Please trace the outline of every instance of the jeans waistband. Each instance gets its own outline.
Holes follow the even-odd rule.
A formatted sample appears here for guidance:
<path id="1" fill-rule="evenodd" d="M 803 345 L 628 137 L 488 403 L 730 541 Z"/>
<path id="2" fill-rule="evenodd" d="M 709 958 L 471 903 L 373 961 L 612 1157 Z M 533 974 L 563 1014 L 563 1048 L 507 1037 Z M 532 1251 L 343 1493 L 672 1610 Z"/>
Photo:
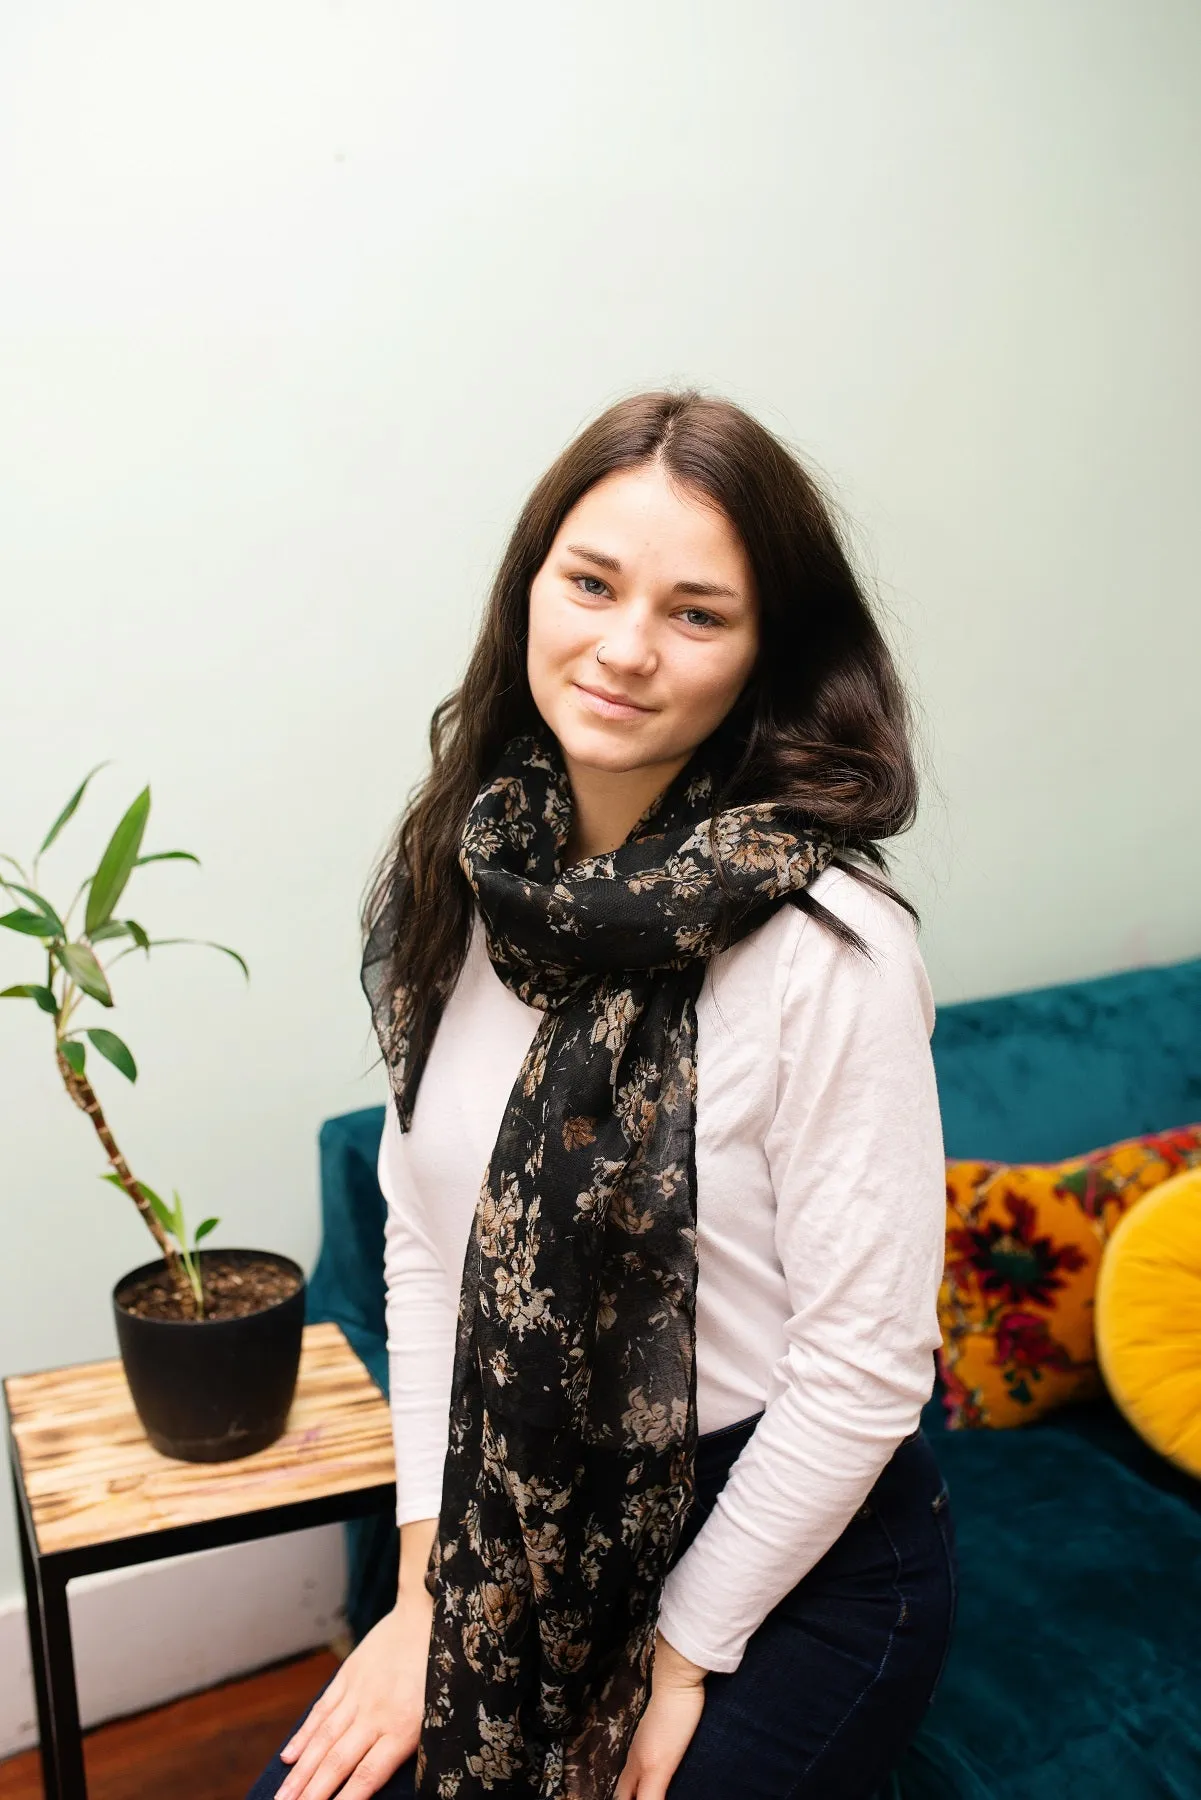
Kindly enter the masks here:
<path id="1" fill-rule="evenodd" d="M 712 1482 L 723 1478 L 753 1434 L 763 1414 L 762 1410 L 746 1418 L 697 1437 L 695 1470 L 698 1481 Z M 911 1445 L 924 1437 L 921 1424 L 898 1445 L 898 1452 L 905 1446 Z"/>
<path id="2" fill-rule="evenodd" d="M 761 1410 L 741 1421 L 698 1436 L 695 1457 L 695 1473 L 698 1483 L 711 1484 L 722 1479 L 749 1440 L 763 1415 Z"/>

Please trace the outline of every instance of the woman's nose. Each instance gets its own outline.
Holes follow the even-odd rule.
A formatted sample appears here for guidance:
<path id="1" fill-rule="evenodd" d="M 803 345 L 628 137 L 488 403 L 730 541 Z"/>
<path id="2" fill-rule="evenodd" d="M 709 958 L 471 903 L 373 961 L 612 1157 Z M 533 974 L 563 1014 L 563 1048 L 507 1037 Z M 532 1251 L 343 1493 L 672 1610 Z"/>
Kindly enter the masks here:
<path id="1" fill-rule="evenodd" d="M 653 633 L 646 621 L 629 617 L 620 618 L 615 615 L 607 623 L 607 628 L 599 639 L 602 664 L 631 671 L 643 671 L 654 666 L 657 654 L 653 642 Z"/>

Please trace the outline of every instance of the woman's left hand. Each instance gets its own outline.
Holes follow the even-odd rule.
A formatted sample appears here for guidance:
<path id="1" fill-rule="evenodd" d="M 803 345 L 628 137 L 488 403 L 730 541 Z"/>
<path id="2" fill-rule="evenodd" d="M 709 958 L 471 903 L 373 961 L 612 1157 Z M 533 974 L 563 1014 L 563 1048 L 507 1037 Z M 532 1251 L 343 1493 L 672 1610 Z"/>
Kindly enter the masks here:
<path id="1" fill-rule="evenodd" d="M 657 1633 L 652 1673 L 650 1698 L 635 1730 L 613 1800 L 665 1800 L 668 1786 L 698 1726 L 705 1702 L 704 1679 L 707 1671 L 674 1649 L 661 1634 Z"/>

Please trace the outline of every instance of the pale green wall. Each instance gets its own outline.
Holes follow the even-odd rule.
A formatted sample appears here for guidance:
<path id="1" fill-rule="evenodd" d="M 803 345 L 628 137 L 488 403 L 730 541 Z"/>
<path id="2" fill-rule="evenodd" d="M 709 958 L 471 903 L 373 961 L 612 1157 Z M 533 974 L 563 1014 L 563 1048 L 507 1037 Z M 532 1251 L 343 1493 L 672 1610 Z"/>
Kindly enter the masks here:
<path id="1" fill-rule="evenodd" d="M 191 8 L 59 0 L 0 20 L 0 491 L 3 600 L 0 849 L 30 851 L 88 766 L 116 758 L 44 870 L 52 895 L 69 893 L 122 806 L 150 780 L 153 847 L 191 847 L 205 864 L 142 871 L 129 899 L 153 933 L 223 938 L 249 957 L 253 986 L 210 952 L 178 950 L 120 964 L 120 1025 L 144 1067 L 137 1089 L 101 1076 L 115 1127 L 144 1178 L 227 1218 L 226 1239 L 314 1254 L 319 1120 L 383 1096 L 357 980 L 357 904 L 366 872 L 421 764 L 430 707 L 459 677 L 488 575 L 525 489 L 582 421 L 620 392 L 686 378 L 743 400 L 817 459 L 855 519 L 920 694 L 936 790 L 901 871 L 926 912 L 925 952 L 942 1001 L 1201 951 L 1196 702 L 1201 645 L 1193 525 L 1199 456 L 1196 191 L 1201 14 L 1182 0 L 861 0 L 425 6 L 238 0 Z M 4 1254 L 0 1267 L 0 1370 L 109 1353 L 108 1287 L 147 1247 L 52 1072 L 45 1023 L 8 1002 L 0 1016 Z M 35 954 L 5 933 L 0 977 L 31 978 Z M 3 1521 L 0 1598 L 19 1581 Z"/>

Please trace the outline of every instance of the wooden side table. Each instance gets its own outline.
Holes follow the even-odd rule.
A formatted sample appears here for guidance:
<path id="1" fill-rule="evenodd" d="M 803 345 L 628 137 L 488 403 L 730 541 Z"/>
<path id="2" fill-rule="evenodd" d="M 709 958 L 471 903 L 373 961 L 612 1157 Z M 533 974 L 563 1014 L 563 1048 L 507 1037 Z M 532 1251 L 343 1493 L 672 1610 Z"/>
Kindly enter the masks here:
<path id="1" fill-rule="evenodd" d="M 265 1450 L 230 1463 L 196 1464 L 166 1458 L 151 1447 L 138 1420 L 119 1358 L 4 1380 L 10 1459 L 16 1496 L 46 1800 L 87 1800 L 67 1594 L 68 1583 L 76 1576 L 385 1511 L 395 1504 L 393 1443 L 389 1407 L 336 1324 L 306 1326 L 296 1395 L 284 1435 Z"/>

